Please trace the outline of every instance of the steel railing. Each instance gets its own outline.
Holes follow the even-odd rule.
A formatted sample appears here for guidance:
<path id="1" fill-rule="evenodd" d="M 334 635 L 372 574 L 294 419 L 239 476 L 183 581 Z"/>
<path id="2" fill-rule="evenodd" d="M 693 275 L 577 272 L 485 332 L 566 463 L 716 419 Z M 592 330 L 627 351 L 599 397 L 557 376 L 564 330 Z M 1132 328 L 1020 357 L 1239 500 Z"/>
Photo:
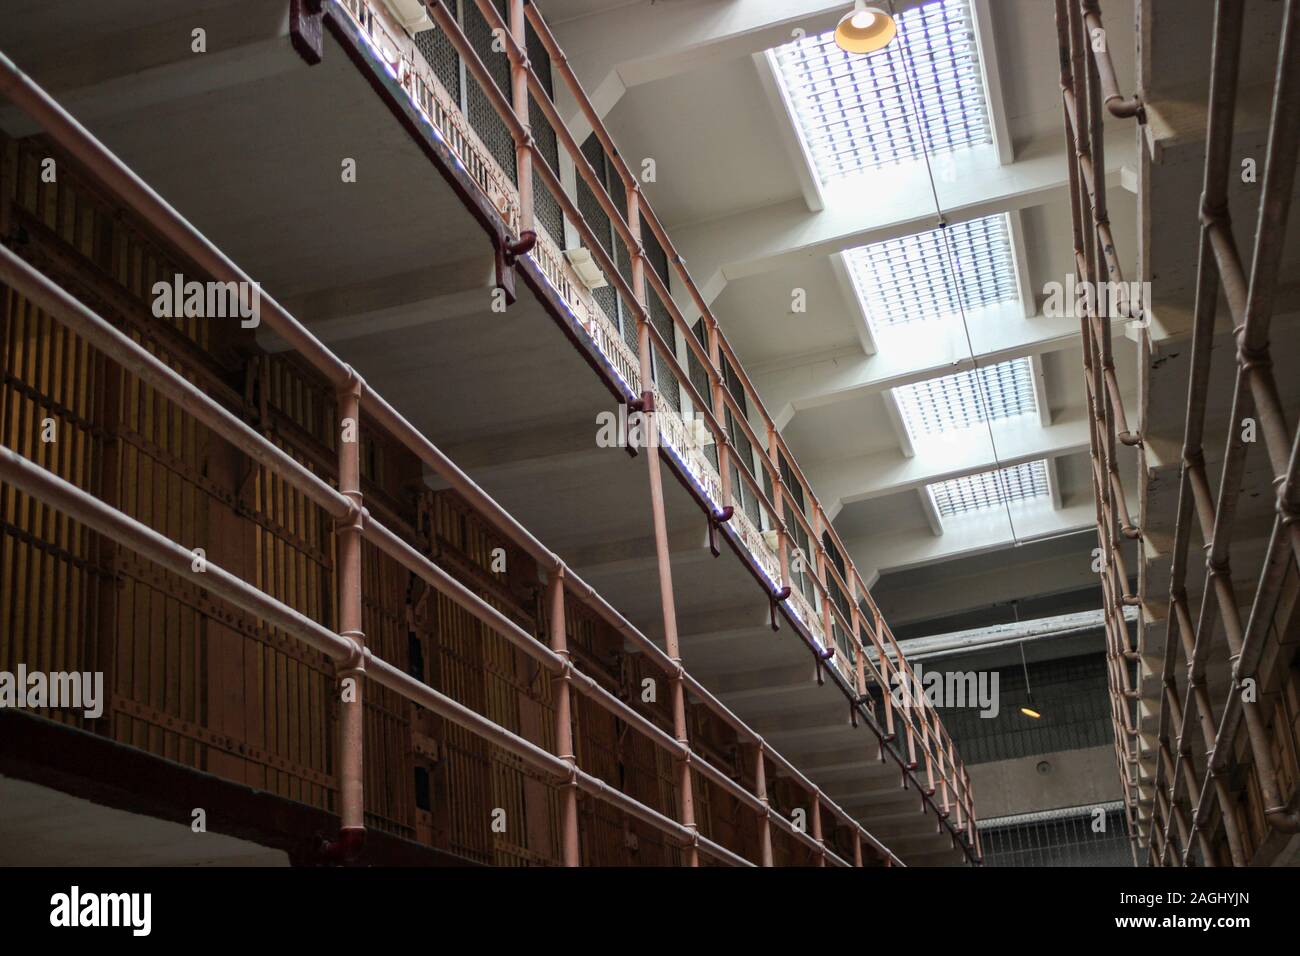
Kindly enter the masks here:
<path id="1" fill-rule="evenodd" d="M 1273 374 L 1269 337 L 1300 137 L 1294 118 L 1300 107 L 1300 26 L 1293 0 L 1287 0 L 1283 19 L 1253 257 L 1248 275 L 1242 264 L 1228 216 L 1228 184 L 1244 15 L 1242 0 L 1220 0 L 1216 5 L 1200 216 L 1201 225 L 1188 394 L 1166 620 L 1170 632 L 1165 644 L 1148 850 L 1152 862 L 1189 864 L 1195 848 L 1206 866 L 1220 862 L 1210 825 L 1221 827 L 1232 864 L 1250 863 L 1227 773 L 1242 720 L 1267 827 L 1288 834 L 1300 829 L 1296 789 L 1287 801 L 1281 793 L 1265 715 L 1258 700 L 1241 693 L 1242 681 L 1256 677 L 1273 611 L 1289 565 L 1300 558 L 1300 435 L 1288 428 Z M 1057 0 L 1057 22 L 1062 52 L 1062 87 L 1067 143 L 1076 160 L 1070 170 L 1076 260 L 1081 280 L 1121 279 L 1105 210 L 1104 183 L 1093 176 L 1101 167 L 1101 111 L 1146 122 L 1141 97 L 1120 97 L 1108 53 L 1086 40 L 1101 24 L 1095 0 Z M 1116 736 L 1130 824 L 1135 824 L 1140 716 L 1132 708 L 1139 696 L 1121 663 L 1139 660 L 1123 623 L 1122 604 L 1141 602 L 1124 591 L 1126 579 L 1116 535 L 1141 536 L 1124 509 L 1122 487 L 1113 468 L 1114 441 L 1140 445 L 1140 438 L 1127 432 L 1109 358 L 1109 317 L 1084 319 L 1085 367 L 1093 432 L 1093 462 L 1099 532 L 1107 559 L 1106 590 Z M 1243 625 L 1228 561 L 1247 452 L 1237 422 L 1257 414 L 1277 492 L 1275 518 L 1247 624 Z M 1212 493 L 1203 446 L 1219 295 L 1222 290 L 1232 320 L 1236 366 L 1227 439 L 1217 497 Z M 1233 667 L 1218 724 L 1207 684 L 1207 663 L 1218 632 L 1222 632 Z M 1206 546 L 1206 587 L 1194 622 L 1187 589 L 1188 555 L 1194 524 Z M 1205 774 L 1198 779 L 1191 741 L 1194 717 L 1205 755 Z M 1177 668 L 1180 650 L 1186 667 L 1180 696 Z M 1141 336 L 1143 361 L 1150 353 L 1146 330 Z"/>
<path id="2" fill-rule="evenodd" d="M 1137 695 L 1130 666 L 1140 660 L 1123 608 L 1140 602 L 1129 590 L 1129 575 L 1123 553 L 1123 541 L 1141 537 L 1130 515 L 1116 460 L 1119 444 L 1140 445 L 1140 438 L 1128 429 L 1115 371 L 1109 309 L 1097 307 L 1107 298 L 1095 293 L 1079 307 L 1086 401 L 1090 436 L 1090 460 L 1100 552 L 1108 673 L 1117 767 L 1123 787 L 1130 834 L 1135 833 L 1136 777 L 1139 743 L 1134 702 Z M 1100 288 L 1103 281 L 1113 282 L 1122 290 L 1123 276 L 1110 227 L 1106 195 L 1099 61 L 1109 66 L 1109 54 L 1092 56 L 1091 30 L 1101 28 L 1084 23 L 1098 16 L 1088 3 L 1056 0 L 1056 12 L 1061 68 L 1061 86 L 1072 211 L 1075 273 L 1080 287 Z M 1141 303 L 1123 300 L 1119 303 L 1124 320 L 1139 320 Z"/>
<path id="3" fill-rule="evenodd" d="M 515 142 L 517 195 L 505 204 L 485 192 L 501 211 L 507 225 L 537 243 L 529 255 L 565 298 L 631 391 L 628 403 L 652 417 L 651 434 L 668 431 L 665 443 L 703 487 L 712 532 L 726 532 L 753 563 L 775 609 L 783 606 L 818 661 L 818 674 L 827 662 L 862 717 L 878 718 L 864 707 L 870 699 L 868 678 L 884 691 L 884 742 L 895 747 L 905 783 L 910 778 L 931 808 L 978 858 L 979 836 L 975 826 L 970 780 L 937 713 L 924 697 L 904 694 L 901 706 L 892 699 L 891 689 L 915 687 L 914 676 L 837 532 L 804 477 L 683 261 L 535 5 L 510 0 L 509 15 L 505 20 L 491 0 L 464 0 L 473 4 L 495 35 L 504 41 L 512 73 L 507 97 L 449 9 L 440 2 L 424 2 L 430 18 L 450 42 Z M 559 205 L 569 223 L 610 285 L 634 313 L 638 346 L 635 358 L 559 253 L 537 235 L 534 221 L 533 173 Z M 526 28 L 531 27 L 606 155 L 611 160 L 626 202 L 626 216 L 605 188 L 527 57 Z M 531 137 L 529 102 L 534 102 L 555 133 L 560 148 L 598 203 L 631 261 L 630 277 L 625 277 Z M 398 52 L 387 63 L 407 89 L 441 90 L 431 69 L 419 67 L 423 55 L 377 0 L 322 0 L 322 11 L 340 11 L 369 36 L 380 30 Z M 654 383 L 654 368 L 667 369 L 703 423 L 717 452 L 716 470 L 699 449 L 673 447 L 672 430 L 657 424 L 661 415 L 671 418 Z M 673 278 L 705 324 L 703 343 L 655 269 L 645 269 L 644 229 L 647 228 L 671 265 Z M 646 297 L 653 292 L 670 318 L 687 353 L 708 375 L 708 395 L 697 389 L 671 343 L 650 320 Z M 815 555 L 806 557 L 817 606 L 802 610 L 796 600 L 791 555 L 795 550 L 793 524 L 804 532 Z M 653 507 L 660 525 L 658 455 L 648 455 Z M 672 607 L 667 551 L 658 555 L 664 608 Z M 747 462 L 740 459 L 726 422 L 759 453 Z M 765 530 L 744 516 L 741 495 L 757 503 Z M 782 461 L 798 484 L 808 516 L 782 478 Z M 845 560 L 847 575 L 840 575 L 829 558 L 823 535 Z M 850 643 L 851 655 L 836 654 L 834 628 L 837 626 Z M 851 603 L 846 616 L 831 597 L 832 580 Z M 676 621 L 664 620 L 671 654 L 676 659 Z M 744 401 L 734 395 L 723 373 L 724 362 L 738 382 Z M 776 549 L 765 546 L 762 530 L 775 531 Z M 483 154 L 466 166 L 492 165 Z M 445 90 L 431 94 L 445 104 L 452 98 Z M 745 406 L 753 408 L 760 426 L 752 425 Z M 863 649 L 869 645 L 876 651 L 874 664 Z"/>

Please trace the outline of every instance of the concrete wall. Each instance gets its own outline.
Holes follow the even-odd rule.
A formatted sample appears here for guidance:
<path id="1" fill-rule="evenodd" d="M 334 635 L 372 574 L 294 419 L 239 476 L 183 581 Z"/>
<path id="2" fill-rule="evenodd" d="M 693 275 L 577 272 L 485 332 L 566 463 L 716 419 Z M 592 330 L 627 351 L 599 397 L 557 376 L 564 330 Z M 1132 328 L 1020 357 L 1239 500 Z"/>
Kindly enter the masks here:
<path id="1" fill-rule="evenodd" d="M 1106 746 L 1036 755 L 969 766 L 977 818 L 981 820 L 1054 808 L 1077 806 L 1122 800 L 1113 747 Z"/>

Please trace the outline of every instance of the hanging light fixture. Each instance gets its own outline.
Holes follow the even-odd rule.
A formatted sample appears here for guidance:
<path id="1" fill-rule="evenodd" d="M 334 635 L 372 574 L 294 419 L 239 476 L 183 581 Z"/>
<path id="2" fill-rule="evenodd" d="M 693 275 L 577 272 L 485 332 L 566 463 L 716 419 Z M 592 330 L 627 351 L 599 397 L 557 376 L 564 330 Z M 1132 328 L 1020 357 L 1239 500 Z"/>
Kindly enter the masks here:
<path id="1" fill-rule="evenodd" d="M 1027 696 L 1027 703 L 1019 709 L 1022 714 L 1033 719 L 1041 719 L 1041 714 L 1033 705 L 1033 699 L 1024 651 L 1024 640 L 1022 639 L 1018 644 L 1022 661 L 1022 667 L 1026 686 Z M 1016 623 L 1019 624 L 1018 601 L 1012 602 Z"/>
<path id="2" fill-rule="evenodd" d="M 881 8 L 867 6 L 864 0 L 855 0 L 855 8 L 839 20 L 834 36 L 836 44 L 847 53 L 866 54 L 877 52 L 887 46 L 896 35 L 897 27 L 893 18 Z"/>

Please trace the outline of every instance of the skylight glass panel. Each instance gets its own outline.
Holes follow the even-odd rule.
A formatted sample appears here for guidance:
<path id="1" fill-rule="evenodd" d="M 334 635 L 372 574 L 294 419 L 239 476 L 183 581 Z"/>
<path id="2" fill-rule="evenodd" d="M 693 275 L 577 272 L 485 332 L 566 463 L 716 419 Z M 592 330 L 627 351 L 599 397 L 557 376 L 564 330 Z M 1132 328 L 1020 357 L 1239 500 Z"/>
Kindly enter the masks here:
<path id="1" fill-rule="evenodd" d="M 834 31 L 804 38 L 778 48 L 775 53 L 782 82 L 798 120 L 819 178 L 823 183 L 875 167 L 992 142 L 976 43 L 967 0 L 933 0 L 897 16 L 898 34 L 885 50 L 869 55 L 849 55 L 834 43 Z"/>
<path id="2" fill-rule="evenodd" d="M 1048 496 L 1049 492 L 1046 460 L 1039 460 L 1001 469 L 935 483 L 928 486 L 936 508 L 942 518 L 1002 507 L 1010 503 Z"/>
<path id="3" fill-rule="evenodd" d="M 909 434 L 914 439 L 1017 416 L 1039 413 L 1031 364 L 1029 358 L 1022 358 L 900 387 L 893 390 Z"/>
<path id="4" fill-rule="evenodd" d="M 858 247 L 843 253 L 856 289 L 873 330 L 957 315 L 980 307 L 1016 299 L 1018 292 L 1007 217 L 1003 213 Z"/>

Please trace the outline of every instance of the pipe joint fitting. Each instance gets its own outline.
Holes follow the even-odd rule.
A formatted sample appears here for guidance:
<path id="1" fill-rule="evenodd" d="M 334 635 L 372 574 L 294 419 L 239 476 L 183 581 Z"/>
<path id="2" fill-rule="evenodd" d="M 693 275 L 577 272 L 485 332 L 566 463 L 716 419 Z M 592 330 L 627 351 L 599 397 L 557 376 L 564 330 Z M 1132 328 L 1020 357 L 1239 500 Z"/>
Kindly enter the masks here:
<path id="1" fill-rule="evenodd" d="M 337 530 L 341 532 L 362 533 L 369 519 L 369 511 L 364 506 L 362 493 L 358 491 L 345 491 L 341 493 L 347 501 L 347 512 L 337 519 Z"/>
<path id="2" fill-rule="evenodd" d="M 365 634 L 359 630 L 340 631 L 340 636 L 349 641 L 352 645 L 347 657 L 336 666 L 339 676 L 353 676 L 365 674 L 366 666 L 372 655 L 371 651 L 365 646 Z"/>
<path id="3" fill-rule="evenodd" d="M 338 396 L 351 396 L 359 401 L 365 389 L 365 381 L 352 365 L 345 365 L 345 379 L 336 390 Z"/>
<path id="4" fill-rule="evenodd" d="M 1248 373 L 1257 369 L 1268 369 L 1272 367 L 1271 352 L 1267 346 L 1259 349 L 1251 349 L 1243 344 L 1239 344 L 1237 350 L 1237 361 L 1241 370 Z"/>

